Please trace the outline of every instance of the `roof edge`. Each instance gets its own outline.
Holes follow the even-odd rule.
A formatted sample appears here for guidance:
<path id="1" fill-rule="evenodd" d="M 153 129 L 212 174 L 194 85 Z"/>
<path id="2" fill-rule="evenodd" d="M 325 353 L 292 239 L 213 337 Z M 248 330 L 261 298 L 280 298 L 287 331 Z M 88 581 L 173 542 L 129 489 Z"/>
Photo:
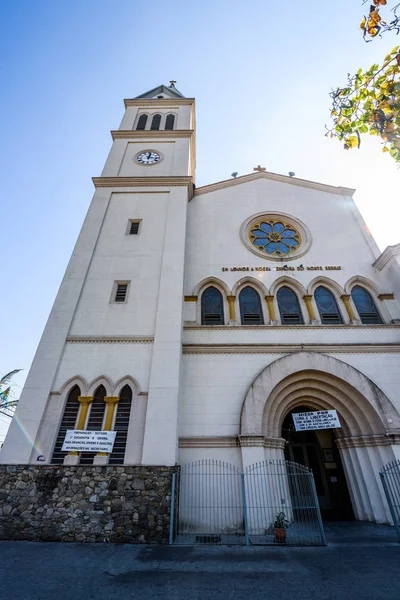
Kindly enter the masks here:
<path id="1" fill-rule="evenodd" d="M 278 174 L 264 171 L 266 172 L 262 172 L 252 173 L 231 179 L 224 180 L 196 188 L 194 195 L 196 196 L 243 183 L 246 183 L 255 179 L 266 179 L 300 186 L 338 194 L 339 195 L 352 197 L 356 190 L 352 188 L 331 185 Z"/>

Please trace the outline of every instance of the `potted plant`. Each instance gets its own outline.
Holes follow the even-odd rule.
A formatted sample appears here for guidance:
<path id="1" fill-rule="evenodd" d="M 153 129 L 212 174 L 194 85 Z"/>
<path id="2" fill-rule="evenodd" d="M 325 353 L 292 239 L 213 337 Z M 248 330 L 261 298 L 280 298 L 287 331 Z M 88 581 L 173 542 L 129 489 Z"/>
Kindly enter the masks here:
<path id="1" fill-rule="evenodd" d="M 274 542 L 282 544 L 286 543 L 286 530 L 289 526 L 289 522 L 286 518 L 285 512 L 280 512 L 275 516 L 274 525 L 273 523 L 274 531 Z"/>

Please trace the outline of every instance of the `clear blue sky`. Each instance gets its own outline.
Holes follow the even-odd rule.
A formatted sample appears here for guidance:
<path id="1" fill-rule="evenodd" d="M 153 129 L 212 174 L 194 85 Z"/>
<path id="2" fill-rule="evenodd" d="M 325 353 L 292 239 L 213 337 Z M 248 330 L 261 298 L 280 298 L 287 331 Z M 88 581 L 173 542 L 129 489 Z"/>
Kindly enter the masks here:
<path id="1" fill-rule="evenodd" d="M 356 201 L 380 247 L 399 242 L 399 173 L 393 161 L 381 152 L 378 139 L 365 140 L 360 151 L 345 152 L 338 142 L 324 138 L 324 125 L 328 120 L 330 86 L 345 84 L 346 74 L 378 61 L 398 42 L 394 36 L 365 45 L 358 27 L 364 9 L 360 0 L 298 1 L 177 0 L 142 2 L 130 0 L 2 0 L 0 8 L 1 25 L 0 50 L 2 59 L 1 126 L 2 271 L 0 374 L 17 367 L 25 370 L 17 379 L 16 395 L 24 381 L 94 190 L 90 177 L 99 175 L 111 144 L 110 130 L 118 127 L 123 114 L 123 98 L 131 98 L 173 78 L 184 95 L 197 98 L 197 186 L 228 178 L 234 170 L 245 175 L 258 163 L 279 174 L 293 170 L 298 177 L 357 188 Z M 0 439 L 5 430 L 0 419 Z"/>

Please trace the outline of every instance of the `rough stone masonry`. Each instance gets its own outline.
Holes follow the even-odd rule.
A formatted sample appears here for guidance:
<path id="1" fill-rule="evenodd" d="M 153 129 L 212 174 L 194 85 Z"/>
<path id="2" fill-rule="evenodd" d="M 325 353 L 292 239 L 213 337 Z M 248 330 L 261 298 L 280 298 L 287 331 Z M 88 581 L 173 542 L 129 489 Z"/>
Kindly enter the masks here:
<path id="1" fill-rule="evenodd" d="M 177 467 L 111 466 L 44 466 L 0 465 L 0 539 L 13 540 L 85 542 L 144 543 L 168 543 L 172 484 L 172 474 Z"/>

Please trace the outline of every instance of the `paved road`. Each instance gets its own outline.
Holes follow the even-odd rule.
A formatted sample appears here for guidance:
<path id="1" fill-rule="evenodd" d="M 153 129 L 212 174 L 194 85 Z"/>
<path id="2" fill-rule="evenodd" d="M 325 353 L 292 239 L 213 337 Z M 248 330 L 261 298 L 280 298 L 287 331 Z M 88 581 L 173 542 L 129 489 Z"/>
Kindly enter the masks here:
<path id="1" fill-rule="evenodd" d="M 372 544 L 364 543 L 355 545 L 335 543 L 327 547 L 312 548 L 240 547 L 169 547 L 96 544 L 71 544 L 15 542 L 0 542 L 1 569 L 0 582 L 0 600 L 117 600 L 121 599 L 160 600 L 268 600 L 272 598 L 298 600 L 382 600 L 400 600 L 400 545 L 386 541 Z"/>

